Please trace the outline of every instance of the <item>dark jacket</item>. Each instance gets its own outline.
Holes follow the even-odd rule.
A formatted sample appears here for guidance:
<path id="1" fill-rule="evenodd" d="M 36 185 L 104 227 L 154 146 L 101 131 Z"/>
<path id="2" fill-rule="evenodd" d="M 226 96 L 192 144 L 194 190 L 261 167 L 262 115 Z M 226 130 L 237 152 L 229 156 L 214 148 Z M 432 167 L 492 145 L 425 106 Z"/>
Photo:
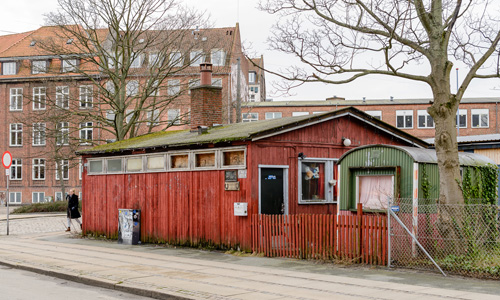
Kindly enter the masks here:
<path id="1" fill-rule="evenodd" d="M 72 219 L 81 217 L 80 213 L 78 209 L 78 196 L 75 194 L 71 195 L 68 195 L 67 198 L 68 200 L 67 217 Z"/>

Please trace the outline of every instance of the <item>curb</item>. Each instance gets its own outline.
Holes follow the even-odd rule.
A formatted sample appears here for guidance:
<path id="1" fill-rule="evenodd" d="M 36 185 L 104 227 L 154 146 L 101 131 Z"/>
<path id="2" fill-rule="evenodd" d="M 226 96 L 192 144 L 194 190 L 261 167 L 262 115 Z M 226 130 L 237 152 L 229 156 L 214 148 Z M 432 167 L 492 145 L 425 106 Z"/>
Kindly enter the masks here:
<path id="1" fill-rule="evenodd" d="M 0 260 L 0 265 L 1 265 L 15 269 L 23 270 L 60 279 L 74 282 L 96 287 L 109 289 L 136 295 L 139 296 L 162 300 L 187 300 L 191 299 L 167 293 L 129 286 L 125 286 L 118 283 L 114 283 L 70 274 L 43 269 L 27 266 L 25 265 L 8 263 Z"/>

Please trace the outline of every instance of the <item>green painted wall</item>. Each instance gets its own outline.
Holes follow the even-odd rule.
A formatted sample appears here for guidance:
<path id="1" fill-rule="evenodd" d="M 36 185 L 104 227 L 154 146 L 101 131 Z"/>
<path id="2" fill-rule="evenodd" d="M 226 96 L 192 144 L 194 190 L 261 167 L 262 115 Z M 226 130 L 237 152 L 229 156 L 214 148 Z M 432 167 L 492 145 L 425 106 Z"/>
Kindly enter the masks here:
<path id="1" fill-rule="evenodd" d="M 413 166 L 413 159 L 406 153 L 398 149 L 377 146 L 360 149 L 349 154 L 341 160 L 340 189 L 340 210 L 355 209 L 355 175 L 382 174 L 388 174 L 395 175 L 395 167 L 400 167 L 400 171 L 399 178 L 395 178 L 395 184 L 399 184 L 399 188 L 395 187 L 396 192 L 403 198 L 409 198 L 412 196 L 413 182 L 412 178 Z"/>

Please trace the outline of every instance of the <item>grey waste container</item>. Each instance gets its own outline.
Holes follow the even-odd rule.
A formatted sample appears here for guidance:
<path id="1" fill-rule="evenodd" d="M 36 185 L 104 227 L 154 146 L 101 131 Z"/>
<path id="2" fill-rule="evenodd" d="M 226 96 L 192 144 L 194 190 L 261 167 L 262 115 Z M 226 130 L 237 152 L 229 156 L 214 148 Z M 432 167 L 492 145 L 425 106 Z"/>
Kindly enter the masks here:
<path id="1" fill-rule="evenodd" d="M 141 243 L 140 238 L 141 211 L 142 210 L 124 209 L 119 209 L 119 215 L 118 239 L 118 243 L 122 244 L 131 245 L 136 245 Z"/>

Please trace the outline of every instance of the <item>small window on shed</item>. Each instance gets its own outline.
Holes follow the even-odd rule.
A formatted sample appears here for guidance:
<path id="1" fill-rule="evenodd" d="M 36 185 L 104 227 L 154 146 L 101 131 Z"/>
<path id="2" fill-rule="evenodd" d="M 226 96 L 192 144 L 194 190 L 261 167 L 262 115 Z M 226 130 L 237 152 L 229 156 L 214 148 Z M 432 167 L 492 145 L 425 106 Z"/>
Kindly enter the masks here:
<path id="1" fill-rule="evenodd" d="M 215 167 L 215 153 L 213 152 L 211 153 L 199 153 L 195 154 L 195 167 L 198 168 L 204 168 Z"/>
<path id="2" fill-rule="evenodd" d="M 230 166 L 244 166 L 245 164 L 245 154 L 244 150 L 240 150 L 242 151 L 223 151 L 222 155 L 222 159 L 223 167 Z"/>
<path id="3" fill-rule="evenodd" d="M 142 171 L 142 157 L 135 157 L 133 158 L 127 158 L 127 162 L 126 164 L 128 173 L 129 172 L 135 172 Z"/>
<path id="4" fill-rule="evenodd" d="M 94 161 L 89 161 L 89 173 L 102 173 L 103 169 L 102 166 L 102 160 L 92 160 Z"/>
<path id="5" fill-rule="evenodd" d="M 165 168 L 165 157 L 163 156 L 149 156 L 151 157 L 147 157 L 147 169 L 150 170 L 164 170 Z"/>
<path id="6" fill-rule="evenodd" d="M 107 172 L 115 173 L 116 172 L 121 172 L 122 170 L 122 160 L 121 158 L 119 159 L 108 159 L 107 162 Z"/>
<path id="7" fill-rule="evenodd" d="M 170 156 L 170 169 L 187 169 L 189 166 L 189 158 L 188 154 L 175 154 Z"/>

